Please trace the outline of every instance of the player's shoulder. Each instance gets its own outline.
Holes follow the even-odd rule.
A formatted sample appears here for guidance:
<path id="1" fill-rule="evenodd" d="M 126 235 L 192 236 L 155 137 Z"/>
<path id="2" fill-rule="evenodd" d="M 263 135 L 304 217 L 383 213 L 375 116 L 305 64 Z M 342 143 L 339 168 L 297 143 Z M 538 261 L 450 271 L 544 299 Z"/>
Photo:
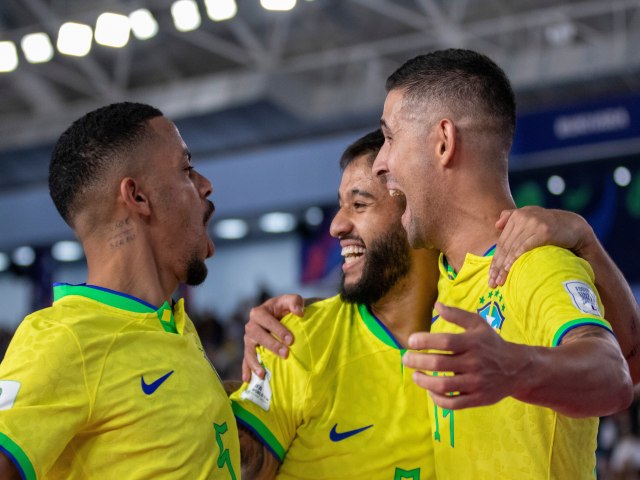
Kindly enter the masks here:
<path id="1" fill-rule="evenodd" d="M 588 262 L 577 256 L 571 251 L 567 249 L 551 245 L 548 245 L 535 248 L 525 253 L 515 261 L 512 269 L 532 269 L 548 268 L 552 269 L 565 268 L 573 266 L 583 269 L 588 266 Z"/>

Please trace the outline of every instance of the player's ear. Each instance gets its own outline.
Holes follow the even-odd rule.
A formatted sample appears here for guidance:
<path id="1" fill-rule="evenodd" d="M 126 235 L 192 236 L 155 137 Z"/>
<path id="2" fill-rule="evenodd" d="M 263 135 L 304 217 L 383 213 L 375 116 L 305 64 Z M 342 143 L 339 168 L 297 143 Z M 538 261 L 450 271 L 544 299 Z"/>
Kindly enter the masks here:
<path id="1" fill-rule="evenodd" d="M 143 190 L 141 183 L 130 177 L 124 177 L 120 183 L 120 199 L 130 211 L 142 216 L 148 216 L 151 212 L 151 208 L 148 196 Z"/>
<path id="2" fill-rule="evenodd" d="M 437 158 L 442 166 L 448 166 L 453 158 L 456 146 L 456 133 L 455 124 L 450 119 L 444 118 L 437 123 L 436 131 L 435 158 Z"/>

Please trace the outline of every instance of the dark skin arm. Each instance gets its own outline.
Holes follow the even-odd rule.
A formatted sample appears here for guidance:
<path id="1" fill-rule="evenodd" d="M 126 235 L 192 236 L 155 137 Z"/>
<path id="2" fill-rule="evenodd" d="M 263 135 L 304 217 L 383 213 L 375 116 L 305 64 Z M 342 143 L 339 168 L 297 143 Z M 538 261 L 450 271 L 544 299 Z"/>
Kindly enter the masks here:
<path id="1" fill-rule="evenodd" d="M 498 229 L 503 229 L 493 258 L 489 281 L 490 286 L 503 285 L 509 271 L 515 260 L 524 252 L 538 246 L 551 244 L 569 249 L 590 263 L 595 275 L 595 284 L 605 308 L 605 317 L 611 324 L 628 365 L 632 380 L 637 385 L 640 381 L 640 307 L 623 275 L 601 245 L 591 227 L 581 216 L 571 212 L 556 210 L 549 210 L 538 207 L 525 207 L 520 209 L 504 211 L 496 225 Z"/>
<path id="2" fill-rule="evenodd" d="M 20 480 L 21 477 L 16 467 L 10 459 L 4 454 L 0 452 L 0 480 Z"/>

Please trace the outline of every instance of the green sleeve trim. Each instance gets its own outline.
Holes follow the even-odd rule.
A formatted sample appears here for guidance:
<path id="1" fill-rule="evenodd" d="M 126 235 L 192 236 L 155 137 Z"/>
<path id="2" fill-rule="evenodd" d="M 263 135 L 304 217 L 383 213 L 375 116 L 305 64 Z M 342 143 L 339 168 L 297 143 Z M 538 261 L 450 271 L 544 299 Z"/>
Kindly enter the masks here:
<path id="1" fill-rule="evenodd" d="M 232 406 L 233 412 L 237 419 L 255 433 L 280 462 L 284 460 L 286 452 L 284 448 L 270 430 L 264 425 L 260 419 L 253 414 L 242 407 L 239 403 L 232 399 Z"/>
<path id="2" fill-rule="evenodd" d="M 554 336 L 552 343 L 552 346 L 555 347 L 559 345 L 566 334 L 571 330 L 578 327 L 592 325 L 601 327 L 613 334 L 613 331 L 610 324 L 606 321 L 593 318 L 580 318 L 568 322 L 560 327 Z"/>
<path id="3" fill-rule="evenodd" d="M 34 467 L 28 457 L 20 447 L 7 436 L 0 432 L 0 451 L 6 455 L 18 469 L 23 480 L 35 480 L 37 479 Z"/>

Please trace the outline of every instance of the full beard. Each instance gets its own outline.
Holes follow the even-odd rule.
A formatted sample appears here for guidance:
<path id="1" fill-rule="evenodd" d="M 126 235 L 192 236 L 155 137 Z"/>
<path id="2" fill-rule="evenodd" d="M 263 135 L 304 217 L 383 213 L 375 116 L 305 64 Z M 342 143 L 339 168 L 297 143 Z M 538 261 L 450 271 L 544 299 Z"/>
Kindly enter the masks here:
<path id="1" fill-rule="evenodd" d="M 391 231 L 384 236 L 372 242 L 366 251 L 366 260 L 362 275 L 359 281 L 353 285 L 345 285 L 344 273 L 342 277 L 340 291 L 341 299 L 346 302 L 370 305 L 378 301 L 383 297 L 402 279 L 408 274 L 411 265 L 410 254 L 410 248 L 406 234 L 400 222 L 392 227 Z"/>

